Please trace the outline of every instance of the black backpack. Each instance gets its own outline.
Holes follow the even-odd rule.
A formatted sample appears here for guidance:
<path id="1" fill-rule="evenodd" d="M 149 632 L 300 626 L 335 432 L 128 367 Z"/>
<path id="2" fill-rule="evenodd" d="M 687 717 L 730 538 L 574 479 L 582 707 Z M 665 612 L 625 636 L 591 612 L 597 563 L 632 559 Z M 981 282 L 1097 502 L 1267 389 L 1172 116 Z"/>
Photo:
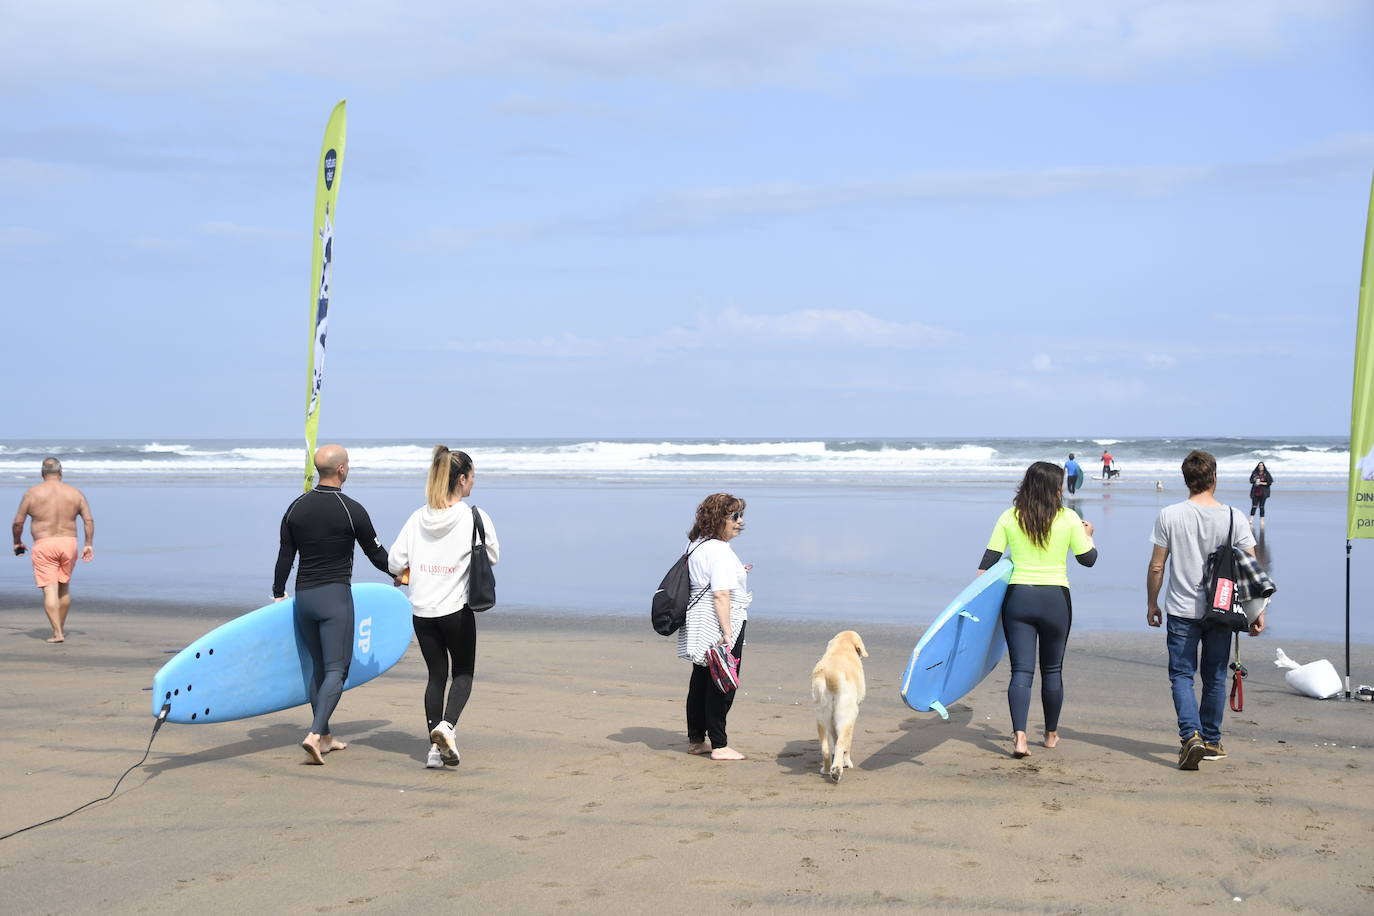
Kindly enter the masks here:
<path id="1" fill-rule="evenodd" d="M 1239 602 L 1237 592 L 1237 566 L 1232 538 L 1234 533 L 1234 509 L 1228 506 L 1229 520 L 1226 541 L 1207 557 L 1202 584 L 1208 604 L 1201 622 L 1203 629 L 1220 629 L 1239 632 L 1248 629 L 1250 624 L 1246 612 Z"/>
<path id="2" fill-rule="evenodd" d="M 656 632 L 665 636 L 672 635 L 684 625 L 687 608 L 691 600 L 691 590 L 688 560 L 695 547 L 682 555 L 669 569 L 653 596 L 651 604 L 651 624 Z"/>

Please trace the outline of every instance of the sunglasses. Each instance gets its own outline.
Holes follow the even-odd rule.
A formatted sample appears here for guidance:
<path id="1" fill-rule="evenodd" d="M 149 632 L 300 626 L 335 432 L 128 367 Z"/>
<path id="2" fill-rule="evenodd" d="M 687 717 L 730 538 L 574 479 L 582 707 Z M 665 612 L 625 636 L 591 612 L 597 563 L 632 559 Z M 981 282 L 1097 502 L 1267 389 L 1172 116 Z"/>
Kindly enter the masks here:
<path id="1" fill-rule="evenodd" d="M 743 512 L 735 512 L 730 514 L 729 518 L 733 521 L 738 521 L 742 520 L 743 516 Z"/>

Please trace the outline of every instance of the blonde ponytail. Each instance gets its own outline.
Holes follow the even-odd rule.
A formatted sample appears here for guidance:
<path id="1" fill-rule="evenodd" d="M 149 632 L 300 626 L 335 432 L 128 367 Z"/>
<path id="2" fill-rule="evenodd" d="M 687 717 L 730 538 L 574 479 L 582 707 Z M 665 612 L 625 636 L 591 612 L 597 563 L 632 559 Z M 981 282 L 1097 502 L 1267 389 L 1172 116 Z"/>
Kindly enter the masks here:
<path id="1" fill-rule="evenodd" d="M 453 494 L 457 490 L 460 478 L 472 473 L 472 459 L 463 451 L 452 451 L 445 445 L 440 444 L 434 447 L 426 485 L 426 501 L 429 508 L 441 510 L 448 508 Z"/>

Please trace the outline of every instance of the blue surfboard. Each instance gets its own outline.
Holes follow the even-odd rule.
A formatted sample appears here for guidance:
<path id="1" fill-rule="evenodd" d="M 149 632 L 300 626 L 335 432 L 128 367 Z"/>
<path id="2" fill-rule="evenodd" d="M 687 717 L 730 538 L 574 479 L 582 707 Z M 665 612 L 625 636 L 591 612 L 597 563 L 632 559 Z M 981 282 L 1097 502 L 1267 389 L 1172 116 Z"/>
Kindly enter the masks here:
<path id="1" fill-rule="evenodd" d="M 298 643 L 293 623 L 294 598 L 264 606 L 215 628 L 178 653 L 159 670 L 153 679 L 152 712 L 157 716 L 164 703 L 172 703 L 167 720 L 180 723 L 213 723 L 245 718 L 289 708 L 308 702 L 308 687 L 313 668 L 306 648 Z M 353 584 L 354 616 L 353 654 L 344 690 L 369 681 L 396 664 L 408 649 L 413 631 L 410 602 L 398 588 L 377 583 Z"/>
<path id="2" fill-rule="evenodd" d="M 1006 649 L 1000 621 L 1001 608 L 1013 567 L 1010 559 L 1004 557 L 962 591 L 929 626 L 914 648 L 901 682 L 901 697 L 908 706 L 919 711 L 935 711 L 948 720 L 947 708 L 972 690 L 996 667 Z"/>

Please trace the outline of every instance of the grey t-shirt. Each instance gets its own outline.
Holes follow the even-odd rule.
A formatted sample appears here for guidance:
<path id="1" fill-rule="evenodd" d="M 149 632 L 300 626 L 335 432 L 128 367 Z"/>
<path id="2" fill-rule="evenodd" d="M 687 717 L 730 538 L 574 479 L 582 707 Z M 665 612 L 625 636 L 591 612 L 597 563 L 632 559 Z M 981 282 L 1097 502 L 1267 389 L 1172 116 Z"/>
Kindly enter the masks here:
<path id="1" fill-rule="evenodd" d="M 1256 544 L 1245 514 L 1225 505 L 1200 506 L 1190 500 L 1164 507 L 1157 518 L 1151 540 L 1152 544 L 1169 549 L 1169 574 L 1163 608 L 1167 614 L 1186 619 L 1200 619 L 1205 615 L 1206 597 L 1202 582 L 1207 557 L 1225 541 L 1230 521 L 1228 514 L 1235 519 L 1231 545 L 1245 551 Z"/>

